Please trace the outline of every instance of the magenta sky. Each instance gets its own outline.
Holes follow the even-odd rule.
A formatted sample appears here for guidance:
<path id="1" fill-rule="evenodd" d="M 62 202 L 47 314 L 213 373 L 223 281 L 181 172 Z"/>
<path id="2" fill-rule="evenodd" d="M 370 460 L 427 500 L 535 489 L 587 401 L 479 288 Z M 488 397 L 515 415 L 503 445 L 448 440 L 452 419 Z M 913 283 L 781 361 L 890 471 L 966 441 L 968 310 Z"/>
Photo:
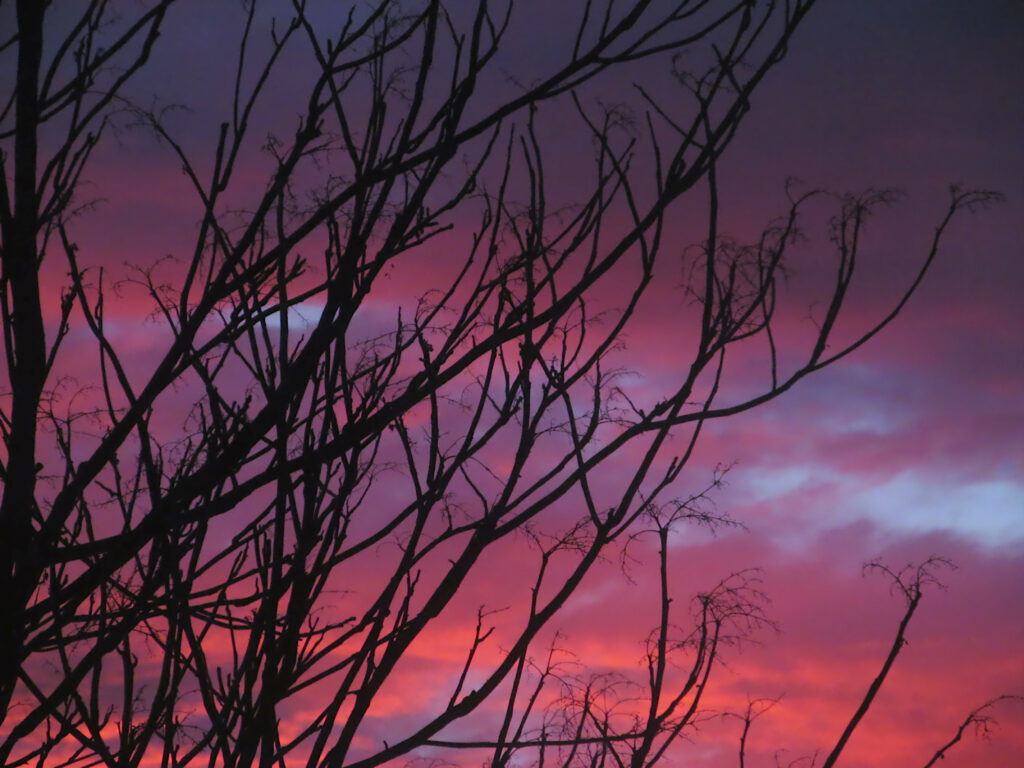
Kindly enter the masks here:
<path id="1" fill-rule="evenodd" d="M 944 576 L 949 589 L 928 594 L 891 681 L 853 741 L 846 767 L 922 765 L 972 707 L 998 694 L 1024 692 L 1024 266 L 1024 4 L 1008 0 L 829 0 L 815 10 L 790 52 L 754 100 L 752 113 L 724 162 L 725 220 L 738 236 L 749 236 L 783 208 L 786 177 L 838 191 L 892 185 L 908 197 L 873 220 L 867 254 L 875 277 L 863 284 L 850 318 L 867 325 L 906 280 L 924 253 L 952 182 L 1001 190 L 1006 202 L 955 222 L 933 272 L 901 318 L 874 343 L 765 408 L 709 427 L 690 476 L 699 483 L 716 463 L 736 463 L 715 503 L 747 527 L 680 538 L 676 545 L 680 583 L 686 595 L 741 567 L 761 566 L 780 634 L 765 633 L 723 672 L 713 706 L 738 706 L 748 697 L 783 697 L 756 725 L 750 742 L 754 765 L 770 765 L 778 749 L 782 764 L 831 745 L 886 653 L 902 606 L 881 577 L 861 577 L 861 563 L 880 555 L 895 566 L 936 553 L 952 558 L 960 568 Z M 131 136 L 119 151 L 111 145 L 92 175 L 108 207 L 80 231 L 114 270 L 137 252 L 171 252 L 177 227 L 192 227 L 192 208 L 182 202 L 178 167 L 159 149 Z M 636 669 L 643 631 L 617 615 L 609 621 L 609 606 L 642 605 L 649 574 L 639 572 L 631 585 L 612 565 L 596 573 L 563 623 L 584 661 L 614 669 Z M 178 124 L 209 136 L 222 93 L 193 90 L 217 63 L 218 28 L 183 7 L 171 19 L 150 83 L 167 82 L 170 100 L 190 101 L 196 113 Z M 994 711 L 1002 726 L 991 743 L 970 738 L 943 765 L 1002 767 L 1024 752 L 1024 705 L 1007 704 Z M 671 373 L 661 367 L 671 314 L 652 312 L 629 332 L 627 360 L 652 383 Z M 430 703 L 429 684 L 410 676 L 407 690 L 380 711 L 380 737 Z M 713 765 L 732 764 L 736 726 L 728 720 L 707 725 L 707 740 L 688 753 Z M 145 362 L 153 330 L 138 322 L 128 301 L 118 310 L 125 323 L 119 341 Z M 793 277 L 796 292 L 817 279 L 812 260 Z M 131 227 L 108 228 L 110 211 L 130 212 Z M 821 241 L 824 223 L 808 222 L 810 243 Z M 435 659 L 445 660 L 445 640 L 439 635 Z M 178 40 L 206 51 L 205 61 Z M 413 287 L 427 276 L 402 277 Z"/>
<path id="2" fill-rule="evenodd" d="M 949 732 L 959 706 L 996 692 L 1024 690 L 1024 333 L 1024 100 L 1024 60 L 1018 43 L 1024 30 L 1024 8 L 1018 3 L 944 2 L 825 2 L 755 103 L 752 118 L 728 162 L 739 209 L 763 211 L 784 174 L 829 187 L 897 186 L 910 197 L 877 221 L 873 244 L 880 278 L 906 274 L 908 260 L 920 253 L 947 183 L 960 182 L 1003 190 L 1006 203 L 958 223 L 922 293 L 883 338 L 780 402 L 747 418 L 717 425 L 704 444 L 705 456 L 732 456 L 740 462 L 721 501 L 749 525 L 752 533 L 732 535 L 707 547 L 729 561 L 756 560 L 765 563 L 784 634 L 759 652 L 771 659 L 756 673 L 788 693 L 777 711 L 779 732 L 766 720 L 763 733 L 768 744 L 791 724 L 813 745 L 829 715 L 864 688 L 866 658 L 880 658 L 882 630 L 893 623 L 883 584 L 859 579 L 858 562 L 880 552 L 894 563 L 935 552 L 949 553 L 960 565 L 914 629 L 897 675 L 856 741 L 855 757 L 867 765 L 923 765 L 922 731 Z M 965 766 L 1009 766 L 1024 753 L 1023 708 L 1009 706 L 1001 712 L 1005 727 L 995 743 L 969 746 L 946 763 Z M 796 665 L 799 684 L 788 684 L 786 672 Z"/>

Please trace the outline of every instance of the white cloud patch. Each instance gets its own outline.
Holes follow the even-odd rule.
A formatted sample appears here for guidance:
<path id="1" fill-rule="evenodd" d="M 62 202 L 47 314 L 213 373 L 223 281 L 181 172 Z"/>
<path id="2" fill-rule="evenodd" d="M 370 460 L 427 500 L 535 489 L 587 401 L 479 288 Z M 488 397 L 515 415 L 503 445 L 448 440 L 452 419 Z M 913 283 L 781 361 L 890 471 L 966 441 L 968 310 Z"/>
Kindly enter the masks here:
<path id="1" fill-rule="evenodd" d="M 1002 477 L 971 480 L 954 477 L 941 477 L 922 471 L 906 471 L 876 485 L 868 485 L 861 477 L 840 474 L 826 467 L 804 466 L 775 471 L 748 470 L 724 503 L 735 510 L 740 520 L 774 539 L 780 546 L 801 548 L 812 537 L 861 521 L 871 522 L 881 536 L 918 536 L 933 533 L 948 533 L 989 550 L 1024 549 L 1024 483 Z"/>
<path id="2" fill-rule="evenodd" d="M 935 531 L 949 532 L 986 547 L 996 549 L 1024 544 L 1024 484 L 1007 480 L 990 480 L 962 483 L 950 483 L 909 471 L 899 475 L 888 482 L 853 494 L 842 510 L 844 516 L 870 520 L 883 528 L 896 533 L 920 534 Z"/>

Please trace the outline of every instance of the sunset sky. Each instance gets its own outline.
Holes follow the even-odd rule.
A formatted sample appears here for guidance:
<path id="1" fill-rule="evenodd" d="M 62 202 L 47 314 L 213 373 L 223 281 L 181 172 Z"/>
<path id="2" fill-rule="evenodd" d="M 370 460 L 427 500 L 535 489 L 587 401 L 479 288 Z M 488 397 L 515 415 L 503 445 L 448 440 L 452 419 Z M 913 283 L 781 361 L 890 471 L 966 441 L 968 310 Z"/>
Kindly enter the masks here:
<path id="1" fill-rule="evenodd" d="M 848 712 L 867 681 L 866 660 L 880 661 L 896 608 L 879 579 L 860 578 L 859 563 L 878 554 L 895 563 L 943 552 L 961 567 L 945 579 L 949 589 L 929 596 L 889 685 L 853 743 L 848 765 L 921 765 L 939 733 L 948 733 L 965 703 L 1024 688 L 1024 444 L 1024 166 L 1024 57 L 1018 44 L 1024 31 L 1024 8 L 1019 3 L 917 2 L 823 2 L 755 103 L 752 117 L 727 163 L 739 203 L 759 210 L 784 175 L 839 189 L 881 185 L 903 188 L 909 197 L 877 221 L 874 243 L 882 274 L 896 274 L 907 251 L 919 253 L 946 185 L 952 181 L 1002 190 L 1007 202 L 957 224 L 931 277 L 905 313 L 879 340 L 779 402 L 748 416 L 716 425 L 703 446 L 705 456 L 736 458 L 738 465 L 720 501 L 749 526 L 749 532 L 730 534 L 699 549 L 700 557 L 764 564 L 782 634 L 742 660 L 740 669 L 786 697 L 760 726 L 764 748 L 792 744 L 779 736 L 795 734 L 805 749 L 825 735 L 820 728 L 835 711 Z M 945 761 L 952 766 L 1010 766 L 1024 754 L 1024 710 L 1019 704 L 1001 708 L 1002 732 L 991 744 L 971 743 Z"/>
<path id="2" fill-rule="evenodd" d="M 738 205 L 760 210 L 785 175 L 833 188 L 899 186 L 909 197 L 878 220 L 873 242 L 882 274 L 896 274 L 907 252 L 919 253 L 948 182 L 1001 189 L 1006 203 L 958 222 L 923 290 L 882 338 L 772 406 L 716 426 L 703 445 L 704 456 L 736 458 L 738 464 L 720 501 L 750 527 L 699 548 L 699 557 L 729 563 L 762 563 L 782 633 L 745 657 L 738 669 L 786 697 L 759 725 L 765 765 L 774 746 L 827 744 L 833 712 L 849 712 L 882 652 L 898 608 L 878 578 L 860 578 L 859 563 L 881 553 L 892 564 L 943 552 L 960 566 L 945 579 L 949 589 L 929 595 L 890 683 L 851 746 L 848 765 L 923 765 L 968 702 L 1024 689 L 1024 399 L 1024 150 L 1024 57 L 1018 44 L 1024 31 L 1024 8 L 1017 2 L 823 2 L 753 105 L 753 115 L 728 161 Z M 999 709 L 1003 728 L 991 744 L 971 742 L 944 762 L 956 766 L 1011 766 L 1024 754 L 1024 709 L 1018 704 Z"/>
<path id="3" fill-rule="evenodd" d="M 674 575 L 684 598 L 743 568 L 761 567 L 769 615 L 779 626 L 729 655 L 709 707 L 739 709 L 750 698 L 780 698 L 751 730 L 747 765 L 765 767 L 830 750 L 887 653 L 904 605 L 881 574 L 862 572 L 862 564 L 879 557 L 894 568 L 935 555 L 951 558 L 958 568 L 940 574 L 945 587 L 927 593 L 894 671 L 840 764 L 854 768 L 924 765 L 972 708 L 1001 694 L 1024 694 L 1024 234 L 1024 3 L 1008 0 L 822 0 L 798 34 L 785 60 L 768 76 L 720 170 L 724 227 L 738 237 L 752 237 L 786 206 L 785 180 L 837 192 L 875 187 L 898 187 L 906 196 L 870 220 L 861 282 L 850 307 L 848 331 L 871 326 L 912 277 L 948 204 L 950 184 L 999 190 L 1006 200 L 954 220 L 931 274 L 898 319 L 867 346 L 768 405 L 709 425 L 694 458 L 690 481 L 699 486 L 719 464 L 732 466 L 713 502 L 742 526 L 681 534 L 673 544 Z M 76 230 L 96 261 L 115 271 L 139 251 L 171 252 L 194 235 L 195 207 L 186 199 L 178 166 L 161 147 L 130 132 L 98 153 L 90 178 L 107 202 Z M 637 566 L 626 579 L 617 561 L 600 566 L 556 623 L 584 662 L 611 670 L 637 670 L 646 626 L 629 618 L 653 606 L 654 569 Z M 150 71 L 135 89 L 164 88 L 164 102 L 188 102 L 194 111 L 175 123 L 187 144 L 209 142 L 224 95 L 209 72 L 231 65 L 218 57 L 219 24 L 234 18 L 230 9 L 211 10 L 212 24 L 201 23 L 191 4 L 172 12 Z M 1007 701 L 991 710 L 999 724 L 990 742 L 968 735 L 942 765 L 1010 768 L 1024 753 L 1024 702 Z M 641 315 L 627 333 L 624 360 L 644 382 L 672 377 L 673 315 L 660 310 Z M 382 702 L 374 734 L 386 740 L 431 704 L 430 665 L 446 658 L 445 632 L 464 628 L 441 624 L 433 652 L 403 680 L 404 692 Z M 707 722 L 701 740 L 681 746 L 669 765 L 734 766 L 738 723 L 722 718 Z M 120 343 L 141 366 L 149 356 L 152 326 L 139 321 L 128 290 L 124 304 L 111 312 Z M 494 579 L 472 586 L 482 599 L 499 603 L 517 571 L 514 559 L 493 568 Z M 828 207 L 822 205 L 807 220 L 808 247 L 825 240 Z M 796 297 L 817 279 L 810 262 L 791 276 Z M 522 52 L 524 66 L 543 66 L 545 30 L 538 30 L 535 53 Z M 394 278 L 410 292 L 430 283 L 426 271 Z M 519 7 L 515 34 L 530 35 L 530 0 Z M 788 320 L 798 337 L 807 320 L 798 298 Z M 573 175 L 568 169 L 556 182 L 559 192 L 571 196 Z M 570 156 L 573 138 L 555 134 L 550 141 Z M 739 367 L 731 384 L 739 394 L 747 383 Z M 547 162 L 557 178 L 561 160 L 557 148 Z M 665 286 L 682 279 L 667 271 L 658 275 Z M 54 289 L 61 278 L 59 262 L 49 278 Z M 685 216 L 675 231 L 685 238 Z"/>

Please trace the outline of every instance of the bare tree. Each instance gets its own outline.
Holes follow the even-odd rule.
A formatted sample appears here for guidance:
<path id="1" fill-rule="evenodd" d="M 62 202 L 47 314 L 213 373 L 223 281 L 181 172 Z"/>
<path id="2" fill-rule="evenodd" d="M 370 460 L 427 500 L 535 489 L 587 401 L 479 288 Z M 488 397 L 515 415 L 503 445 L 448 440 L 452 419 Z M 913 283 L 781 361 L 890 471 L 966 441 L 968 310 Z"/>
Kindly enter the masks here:
<path id="1" fill-rule="evenodd" d="M 511 3 L 376 2 L 317 6 L 302 0 L 274 4 L 271 26 L 260 2 L 243 3 L 223 122 L 209 147 L 192 149 L 169 111 L 131 97 L 175 1 L 67 3 L 17 1 L 12 34 L 0 44 L 11 92 L 0 113 L 3 332 L 6 352 L 0 535 L 0 762 L 4 765 L 249 765 L 370 766 L 415 758 L 451 760 L 474 748 L 495 766 L 521 762 L 651 767 L 704 716 L 700 702 L 721 649 L 765 622 L 755 573 L 734 574 L 694 599 L 690 615 L 672 598 L 667 555 L 670 532 L 678 526 L 724 522 L 679 480 L 705 423 L 762 405 L 867 342 L 900 312 L 928 269 L 951 217 L 992 197 L 956 189 L 919 270 L 889 312 L 851 338 L 835 338 L 866 218 L 890 193 L 839 197 L 832 225 L 835 274 L 812 340 L 799 357 L 773 326 L 787 257 L 798 238 L 800 214 L 823 193 L 792 194 L 788 211 L 755 242 L 741 247 L 721 235 L 716 165 L 749 109 L 751 95 L 783 53 L 813 2 L 580 1 L 566 49 L 521 76 L 503 58 L 518 11 Z M 115 126 L 149 129 L 179 162 L 195 195 L 190 249 L 110 275 L 75 227 L 90 201 L 82 186 L 95 150 Z M 556 618 L 597 561 L 638 537 L 656 542 L 662 606 L 646 648 L 647 680 L 611 679 L 570 666 L 555 635 Z M 372 714 L 446 617 L 468 608 L 467 591 L 490 564 L 510 555 L 534 566 L 532 579 L 482 607 L 453 674 L 429 677 L 437 705 L 378 740 L 367 739 Z M 665 261 L 677 276 L 682 257 L 686 279 L 666 352 L 677 360 L 677 378 L 656 393 L 627 374 L 622 341 Z M 544 122 L 571 118 L 593 161 L 570 201 L 558 201 Z M 148 296 L 155 363 L 142 369 L 112 332 L 112 301 L 131 291 Z M 641 62 L 672 77 L 674 97 L 639 83 L 633 93 L 641 111 L 605 104 L 594 95 L 619 72 Z M 759 340 L 765 366 L 760 390 L 725 399 L 726 360 Z M 702 207 L 706 229 L 687 253 L 665 242 L 683 200 Z M 259 128 L 271 100 L 279 118 L 286 74 L 292 110 L 280 124 Z M 42 266 L 59 260 L 66 283 L 42 285 Z M 428 263 L 434 281 L 417 287 L 401 277 Z M 609 470 L 629 451 L 628 477 Z M 267 169 L 260 187 L 244 171 Z M 909 586 L 910 616 L 921 594 Z"/>

